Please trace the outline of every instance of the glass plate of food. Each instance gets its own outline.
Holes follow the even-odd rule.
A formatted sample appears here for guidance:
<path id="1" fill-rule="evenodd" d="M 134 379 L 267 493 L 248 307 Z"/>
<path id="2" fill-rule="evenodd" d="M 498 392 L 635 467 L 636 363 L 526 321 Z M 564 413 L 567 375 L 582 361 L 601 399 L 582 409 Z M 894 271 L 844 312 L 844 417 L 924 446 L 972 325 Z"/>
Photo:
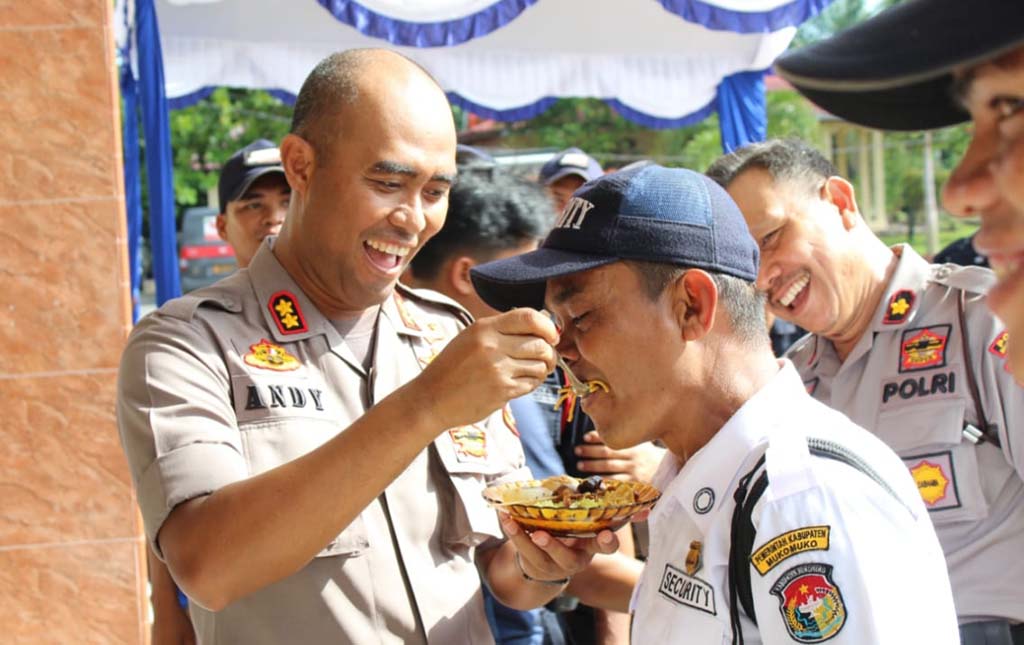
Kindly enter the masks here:
<path id="1" fill-rule="evenodd" d="M 489 487 L 482 494 L 491 506 L 510 514 L 526 531 L 543 530 L 560 537 L 594 537 L 601 529 L 615 530 L 626 524 L 635 513 L 652 508 L 660 497 L 660 491 L 648 484 L 636 481 L 622 481 L 595 476 L 587 479 L 580 479 L 565 475 L 545 479 L 510 482 Z"/>

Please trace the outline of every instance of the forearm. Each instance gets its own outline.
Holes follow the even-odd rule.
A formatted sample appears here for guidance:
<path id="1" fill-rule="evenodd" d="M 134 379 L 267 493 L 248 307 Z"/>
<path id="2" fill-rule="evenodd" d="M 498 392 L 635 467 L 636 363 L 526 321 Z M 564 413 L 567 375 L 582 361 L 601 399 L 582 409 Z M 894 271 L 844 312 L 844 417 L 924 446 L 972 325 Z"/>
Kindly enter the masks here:
<path id="1" fill-rule="evenodd" d="M 186 594 L 204 606 L 216 611 L 239 598 L 299 571 L 397 477 L 429 442 L 443 430 L 425 410 L 431 409 L 426 401 L 418 401 L 418 391 L 407 385 L 376 405 L 342 433 L 307 455 L 251 478 L 227 486 L 206 497 L 187 502 L 172 511 L 158 537 L 169 567 Z"/>
<path id="2" fill-rule="evenodd" d="M 564 591 L 565 585 L 527 581 L 515 562 L 515 548 L 508 541 L 499 547 L 483 552 L 477 552 L 481 570 L 486 577 L 490 588 L 495 597 L 503 604 L 514 609 L 526 610 L 542 606 Z"/>
<path id="3" fill-rule="evenodd" d="M 628 613 L 629 601 L 643 568 L 643 563 L 620 552 L 610 554 L 596 554 L 588 567 L 573 577 L 566 592 L 579 598 L 581 602 L 593 607 Z"/>

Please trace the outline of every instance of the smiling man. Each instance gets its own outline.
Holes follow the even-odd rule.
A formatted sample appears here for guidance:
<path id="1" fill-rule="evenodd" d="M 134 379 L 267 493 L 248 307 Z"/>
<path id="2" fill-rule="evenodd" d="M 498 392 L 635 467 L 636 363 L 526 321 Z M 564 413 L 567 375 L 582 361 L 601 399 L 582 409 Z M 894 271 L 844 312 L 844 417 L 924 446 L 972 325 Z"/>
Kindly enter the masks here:
<path id="1" fill-rule="evenodd" d="M 549 309 L 561 324 L 558 352 L 581 380 L 600 380 L 608 386 L 585 397 L 583 407 L 608 446 L 618 449 L 658 440 L 670 450 L 654 478 L 663 495 L 650 517 L 651 546 L 644 572 L 632 596 L 633 642 L 712 644 L 749 639 L 771 645 L 796 642 L 875 643 L 957 643 L 955 616 L 941 551 L 914 483 L 893 451 L 846 418 L 809 397 L 791 363 L 774 359 L 766 332 L 764 299 L 755 288 L 759 253 L 735 204 L 721 188 L 700 174 L 648 164 L 633 166 L 591 182 L 574 194 L 554 229 L 537 251 L 473 268 L 474 285 L 485 302 L 502 311 L 521 306 Z M 907 593 L 908 584 L 927 593 Z"/>
<path id="2" fill-rule="evenodd" d="M 281 161 L 293 193 L 281 236 L 265 240 L 247 268 L 209 288 L 170 302 L 136 326 L 121 360 L 118 424 L 150 542 L 190 600 L 192 620 L 201 643 L 490 643 L 482 599 L 481 576 L 500 600 L 516 608 L 538 607 L 558 594 L 597 551 L 613 552 L 618 544 L 612 532 L 566 544 L 542 532 L 528 536 L 505 518 L 510 540 L 504 540 L 498 517 L 480 497 L 485 485 L 527 476 L 519 440 L 502 411 L 507 401 L 530 391 L 554 368 L 555 327 L 544 315 L 523 309 L 470 325 L 464 310 L 437 294 L 402 289 L 396 282 L 415 252 L 442 226 L 456 169 L 454 123 L 444 92 L 424 70 L 395 52 L 355 49 L 326 58 L 309 75 L 296 101 L 292 130 L 281 142 Z"/>
<path id="3" fill-rule="evenodd" d="M 982 297 L 995 278 L 987 268 L 929 264 L 904 243 L 888 249 L 867 226 L 858 209 L 853 188 L 815 149 L 795 140 L 773 141 L 747 146 L 716 162 L 708 171 L 734 197 L 762 251 L 758 287 L 767 293 L 771 312 L 812 332 L 788 353 L 813 397 L 840 411 L 881 438 L 902 457 L 918 485 L 944 548 L 961 623 L 1024 621 L 1024 565 L 1016 555 L 1024 546 L 1024 485 L 1020 452 L 1024 397 L 1005 365 L 1005 332 L 1002 323 L 983 306 Z M 979 568 L 991 574 L 978 577 Z"/>

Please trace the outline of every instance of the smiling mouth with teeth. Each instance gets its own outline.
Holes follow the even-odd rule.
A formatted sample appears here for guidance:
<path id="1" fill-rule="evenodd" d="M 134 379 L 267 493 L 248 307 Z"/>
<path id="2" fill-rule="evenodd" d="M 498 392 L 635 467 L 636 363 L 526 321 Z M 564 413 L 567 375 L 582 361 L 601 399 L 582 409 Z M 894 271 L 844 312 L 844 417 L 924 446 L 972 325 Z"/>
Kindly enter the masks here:
<path id="1" fill-rule="evenodd" d="M 781 297 L 777 299 L 777 303 L 783 307 L 789 307 L 797 296 L 808 286 L 810 275 L 805 273 L 795 282 L 790 287 Z"/>
<path id="2" fill-rule="evenodd" d="M 401 264 L 403 258 L 409 255 L 412 249 L 410 247 L 376 240 L 366 240 L 364 243 L 367 253 L 371 260 L 383 270 L 388 270 L 396 268 Z"/>

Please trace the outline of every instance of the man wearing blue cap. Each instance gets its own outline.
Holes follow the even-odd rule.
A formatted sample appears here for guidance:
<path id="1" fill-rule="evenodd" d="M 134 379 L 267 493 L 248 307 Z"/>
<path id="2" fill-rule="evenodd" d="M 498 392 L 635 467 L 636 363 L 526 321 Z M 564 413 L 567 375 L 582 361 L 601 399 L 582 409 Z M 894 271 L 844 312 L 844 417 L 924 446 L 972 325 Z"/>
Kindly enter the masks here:
<path id="1" fill-rule="evenodd" d="M 753 287 L 758 271 L 758 250 L 737 207 L 720 187 L 698 173 L 648 164 L 628 168 L 588 184 L 577 192 L 538 251 L 476 267 L 472 279 L 483 300 L 501 311 L 520 306 L 549 309 L 561 325 L 557 351 L 580 379 L 597 385 L 582 405 L 612 449 L 658 440 L 670 449 L 654 480 L 664 495 L 651 515 L 651 555 L 631 599 L 634 642 L 742 643 L 746 638 L 766 643 L 818 642 L 855 643 L 957 643 L 956 618 L 942 554 L 917 489 L 899 459 L 887 447 L 845 417 L 810 399 L 792 364 L 774 359 L 765 333 L 763 296 Z"/>
<path id="2" fill-rule="evenodd" d="M 554 202 L 557 211 L 562 212 L 574 192 L 585 183 L 602 175 L 604 171 L 597 161 L 579 148 L 572 147 L 558 153 L 544 164 L 538 174 L 538 182 L 544 186 Z"/>

